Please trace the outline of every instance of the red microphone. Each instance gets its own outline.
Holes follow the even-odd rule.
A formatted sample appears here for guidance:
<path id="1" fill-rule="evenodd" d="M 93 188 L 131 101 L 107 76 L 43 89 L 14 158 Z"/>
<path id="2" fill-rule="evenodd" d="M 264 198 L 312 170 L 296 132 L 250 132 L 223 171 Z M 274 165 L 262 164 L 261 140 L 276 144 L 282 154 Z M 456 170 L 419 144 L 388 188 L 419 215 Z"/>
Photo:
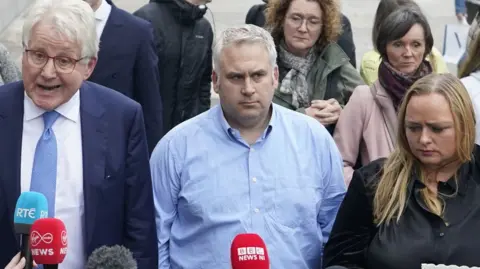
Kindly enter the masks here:
<path id="1" fill-rule="evenodd" d="M 31 228 L 30 239 L 30 246 L 33 258 L 36 263 L 44 265 L 44 269 L 57 269 L 59 264 L 64 261 L 67 251 L 67 235 L 65 225 L 61 220 L 54 218 L 42 218 L 44 219 L 39 219 L 34 222 Z"/>
<path id="2" fill-rule="evenodd" d="M 266 246 L 264 242 L 260 236 L 256 234 L 238 234 L 234 239 L 231 245 L 231 261 L 232 269 L 269 269 L 269 259 L 267 250 Z"/>

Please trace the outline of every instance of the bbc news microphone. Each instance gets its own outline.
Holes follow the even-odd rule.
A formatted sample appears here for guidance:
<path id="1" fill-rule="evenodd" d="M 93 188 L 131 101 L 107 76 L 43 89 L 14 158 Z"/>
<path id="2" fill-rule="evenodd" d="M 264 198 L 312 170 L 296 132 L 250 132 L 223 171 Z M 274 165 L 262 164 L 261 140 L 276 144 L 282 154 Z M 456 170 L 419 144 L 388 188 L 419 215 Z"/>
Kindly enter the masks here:
<path id="1" fill-rule="evenodd" d="M 64 224 L 61 220 L 54 218 L 43 218 L 34 222 L 31 229 L 30 244 L 33 260 L 38 264 L 42 264 L 44 269 L 58 269 L 58 264 L 62 263 L 67 253 L 67 232 Z"/>
<path id="2" fill-rule="evenodd" d="M 25 257 L 25 269 L 33 269 L 33 262 L 31 252 L 29 246 L 29 238 L 32 225 L 35 221 L 41 218 L 44 218 L 48 216 L 48 203 L 46 198 L 43 194 L 36 192 L 22 192 L 17 201 L 15 210 L 14 214 L 14 224 L 15 232 L 21 235 L 21 257 Z"/>
<path id="3" fill-rule="evenodd" d="M 122 246 L 116 245 L 111 247 L 103 246 L 93 251 L 89 258 L 87 262 L 86 269 L 137 269 L 137 264 L 133 257 L 132 253 L 126 248 Z"/>
<path id="4" fill-rule="evenodd" d="M 232 269 L 269 269 L 270 265 L 269 258 L 266 246 L 263 240 L 259 235 L 255 234 L 238 234 L 234 239 L 231 245 L 231 261 Z"/>

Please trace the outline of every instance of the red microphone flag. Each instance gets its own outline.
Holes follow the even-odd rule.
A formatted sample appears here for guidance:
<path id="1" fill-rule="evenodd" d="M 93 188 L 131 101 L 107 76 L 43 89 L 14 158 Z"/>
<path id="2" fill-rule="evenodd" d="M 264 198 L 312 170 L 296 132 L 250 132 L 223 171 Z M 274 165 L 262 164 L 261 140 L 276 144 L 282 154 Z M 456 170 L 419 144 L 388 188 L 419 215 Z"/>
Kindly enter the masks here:
<path id="1" fill-rule="evenodd" d="M 260 236 L 256 234 L 238 234 L 234 239 L 231 246 L 231 259 L 232 269 L 269 269 L 269 259 L 267 250 L 266 246 L 264 242 Z"/>
<path id="2" fill-rule="evenodd" d="M 61 220 L 54 218 L 42 218 L 44 219 L 39 219 L 34 222 L 31 228 L 30 239 L 30 244 L 33 260 L 38 264 L 49 265 L 60 264 L 65 258 L 67 251 L 67 235 L 65 225 Z"/>

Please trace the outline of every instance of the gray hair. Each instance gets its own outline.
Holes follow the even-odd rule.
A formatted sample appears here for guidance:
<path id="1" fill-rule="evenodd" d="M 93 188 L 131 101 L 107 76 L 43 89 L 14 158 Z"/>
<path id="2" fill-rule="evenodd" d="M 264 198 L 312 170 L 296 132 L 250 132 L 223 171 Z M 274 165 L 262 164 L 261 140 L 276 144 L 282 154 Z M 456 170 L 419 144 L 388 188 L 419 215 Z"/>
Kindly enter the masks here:
<path id="1" fill-rule="evenodd" d="M 28 46 L 32 33 L 32 29 L 38 22 L 46 22 L 51 23 L 58 33 L 66 36 L 70 41 L 78 43 L 81 48 L 81 56 L 86 58 L 97 57 L 99 48 L 99 41 L 97 36 L 94 11 L 86 2 L 78 0 L 41 0 L 34 4 L 27 15 L 24 23 L 22 37 L 23 45 Z"/>
<path id="2" fill-rule="evenodd" d="M 228 28 L 222 32 L 216 41 L 213 50 L 213 61 L 214 65 L 213 67 L 216 73 L 220 73 L 219 72 L 220 57 L 223 49 L 228 46 L 240 44 L 245 43 L 257 43 L 261 45 L 264 45 L 269 55 L 270 65 L 271 63 L 272 68 L 276 66 L 277 54 L 274 42 L 272 37 L 269 32 L 262 28 L 257 26 L 248 24 L 243 26 L 233 27 Z"/>

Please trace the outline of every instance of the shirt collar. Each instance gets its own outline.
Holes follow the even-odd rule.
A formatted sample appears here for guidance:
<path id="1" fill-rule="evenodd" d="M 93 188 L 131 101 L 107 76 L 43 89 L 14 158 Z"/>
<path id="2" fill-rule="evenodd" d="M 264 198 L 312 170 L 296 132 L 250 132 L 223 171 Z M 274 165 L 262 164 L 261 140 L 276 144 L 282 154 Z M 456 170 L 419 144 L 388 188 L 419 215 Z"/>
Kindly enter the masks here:
<path id="1" fill-rule="evenodd" d="M 80 118 L 80 100 L 79 96 L 81 91 L 79 89 L 72 97 L 70 100 L 56 108 L 55 110 L 61 115 L 66 118 L 74 122 L 78 122 Z M 24 96 L 24 120 L 29 121 L 37 118 L 43 115 L 47 111 L 35 105 L 29 96 L 26 93 Z"/>
<path id="2" fill-rule="evenodd" d="M 225 117 L 223 111 L 221 107 L 221 105 L 218 105 L 214 108 L 216 116 L 223 130 L 227 135 L 232 136 L 234 132 L 238 132 L 239 131 L 235 129 L 230 126 Z M 270 120 L 268 125 L 263 134 L 261 138 L 263 141 L 270 134 L 275 125 L 275 123 L 277 119 L 277 115 L 276 115 L 278 112 L 275 103 L 271 105 L 272 112 Z"/>
<path id="3" fill-rule="evenodd" d="M 445 182 L 440 182 L 438 185 L 438 190 L 443 193 L 447 192 L 448 193 L 455 193 L 456 190 L 460 195 L 465 195 L 467 190 L 468 182 L 472 175 L 472 162 L 468 162 L 461 165 L 457 173 L 457 181 L 454 176 L 453 176 Z M 413 189 L 417 190 L 421 189 L 426 188 L 426 185 L 419 179 L 417 170 L 415 170 L 413 175 L 415 179 L 411 181 L 408 186 L 409 192 Z"/>
<path id="4" fill-rule="evenodd" d="M 100 6 L 99 7 L 95 12 L 95 17 L 97 21 L 104 21 L 108 19 L 111 10 L 111 6 L 104 0 L 100 0 L 102 1 Z"/>

